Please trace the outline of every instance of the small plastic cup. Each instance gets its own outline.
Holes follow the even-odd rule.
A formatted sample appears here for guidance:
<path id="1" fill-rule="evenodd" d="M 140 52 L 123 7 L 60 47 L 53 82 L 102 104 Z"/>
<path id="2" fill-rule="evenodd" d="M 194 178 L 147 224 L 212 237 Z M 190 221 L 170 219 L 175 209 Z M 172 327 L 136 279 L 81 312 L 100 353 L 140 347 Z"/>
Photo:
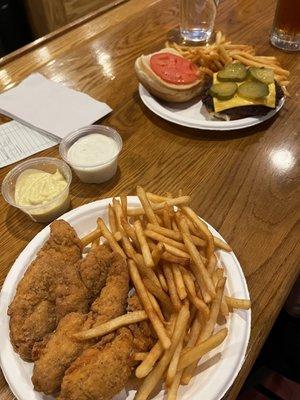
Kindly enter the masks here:
<path id="1" fill-rule="evenodd" d="M 110 127 L 101 125 L 91 125 L 75 131 L 66 136 L 61 142 L 59 148 L 60 154 L 64 161 L 68 163 L 73 169 L 80 180 L 86 183 L 102 183 L 107 181 L 113 177 L 117 171 L 118 157 L 121 151 L 123 143 L 121 137 L 116 130 Z M 104 162 L 100 160 L 96 164 L 88 165 L 82 165 L 78 163 L 71 162 L 68 157 L 68 152 L 71 146 L 82 137 L 96 133 L 107 136 L 114 140 L 118 147 L 117 153 L 108 161 Z"/>
<path id="2" fill-rule="evenodd" d="M 29 215 L 32 220 L 36 222 L 50 222 L 69 210 L 70 206 L 70 201 L 69 190 L 72 179 L 72 172 L 68 165 L 63 161 L 55 158 L 47 157 L 36 158 L 30 159 L 21 163 L 11 170 L 6 176 L 3 181 L 1 189 L 2 194 L 7 203 L 21 210 L 28 215 Z M 67 182 L 66 188 L 60 193 L 48 202 L 41 205 L 37 205 L 19 206 L 15 200 L 15 187 L 19 175 L 27 169 L 38 169 L 52 174 L 59 170 L 65 178 Z"/>

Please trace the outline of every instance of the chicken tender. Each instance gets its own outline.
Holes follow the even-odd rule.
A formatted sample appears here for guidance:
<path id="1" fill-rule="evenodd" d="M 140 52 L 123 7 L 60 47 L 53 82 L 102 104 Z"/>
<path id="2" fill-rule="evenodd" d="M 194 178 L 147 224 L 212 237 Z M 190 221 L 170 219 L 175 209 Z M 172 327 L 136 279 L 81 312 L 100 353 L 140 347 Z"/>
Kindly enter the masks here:
<path id="1" fill-rule="evenodd" d="M 66 372 L 63 381 L 60 394 L 58 400 L 110 400 L 123 389 L 131 374 L 131 366 L 130 362 L 133 340 L 130 330 L 126 328 L 121 328 L 113 341 L 103 346 L 99 345 L 94 346 L 84 351 L 70 367 Z"/>
<path id="2" fill-rule="evenodd" d="M 32 262 L 18 286 L 15 297 L 10 306 L 8 312 L 10 316 L 10 335 L 13 346 L 23 359 L 32 361 L 32 349 L 35 343 L 40 341 L 50 332 L 54 330 L 60 318 L 72 311 L 77 310 L 84 312 L 87 308 L 87 290 L 81 279 L 75 267 L 81 257 L 81 243 L 74 230 L 69 224 L 62 220 L 52 222 L 50 237 L 38 253 L 36 259 Z"/>
<path id="3" fill-rule="evenodd" d="M 103 245 L 99 245 L 92 248 L 85 258 L 79 263 L 79 272 L 82 280 L 88 290 L 89 307 L 99 294 L 106 282 L 108 270 L 110 266 L 111 260 L 111 252 Z"/>
<path id="4" fill-rule="evenodd" d="M 129 276 L 126 262 L 118 253 L 110 253 L 109 268 L 105 287 L 102 290 L 100 295 L 91 306 L 91 310 L 88 314 L 74 313 L 68 315 L 61 320 L 56 330 L 50 338 L 34 366 L 32 381 L 36 390 L 49 394 L 54 393 L 59 390 L 65 372 L 76 358 L 81 354 L 83 350 L 88 348 L 95 344 L 95 340 L 83 342 L 77 341 L 72 338 L 72 334 L 78 332 L 83 329 L 88 329 L 125 313 L 129 286 Z"/>
<path id="5" fill-rule="evenodd" d="M 144 321 L 139 323 L 130 325 L 128 328 L 123 328 L 119 329 L 114 339 L 109 344 L 105 343 L 105 337 L 98 344 L 84 351 L 71 365 L 66 372 L 62 382 L 59 400 L 109 400 L 122 390 L 128 381 L 135 364 L 132 358 L 133 352 L 144 352 L 149 350 L 154 344 L 156 340 L 148 321 Z M 136 294 L 135 294 L 128 299 L 129 311 L 134 311 L 143 309 Z"/>
<path id="6" fill-rule="evenodd" d="M 147 321 L 143 321 L 135 324 L 129 325 L 129 329 L 133 335 L 133 344 L 134 352 L 146 352 L 157 342 L 157 338 L 152 329 L 151 324 L 147 319 Z M 128 300 L 128 311 L 136 311 L 143 310 L 143 308 L 137 295 L 138 294 L 133 294 Z"/>
<path id="7" fill-rule="evenodd" d="M 11 340 L 16 351 L 26 360 L 36 360 L 60 320 L 66 315 L 73 312 L 87 313 L 92 303 L 100 292 L 106 281 L 107 273 L 111 258 L 111 253 L 103 246 L 95 246 L 83 260 L 81 257 L 82 245 L 75 231 L 68 223 L 62 220 L 56 220 L 51 225 L 50 237 L 38 253 L 36 258 L 28 268 L 18 286 L 15 297 L 9 308 Z"/>

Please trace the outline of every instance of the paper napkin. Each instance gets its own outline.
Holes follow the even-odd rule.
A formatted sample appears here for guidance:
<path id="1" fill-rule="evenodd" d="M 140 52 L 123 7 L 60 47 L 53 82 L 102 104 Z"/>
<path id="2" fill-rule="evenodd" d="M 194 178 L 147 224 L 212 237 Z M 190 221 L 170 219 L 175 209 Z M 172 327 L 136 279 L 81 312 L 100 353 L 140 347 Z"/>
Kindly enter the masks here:
<path id="1" fill-rule="evenodd" d="M 38 73 L 34 73 L 21 82 L 18 86 L 0 94 L 0 113 L 20 122 L 33 129 L 62 138 L 71 132 L 75 130 L 91 124 L 111 112 L 112 110 L 107 104 L 96 100 L 84 93 L 68 88 L 62 84 L 51 81 Z"/>

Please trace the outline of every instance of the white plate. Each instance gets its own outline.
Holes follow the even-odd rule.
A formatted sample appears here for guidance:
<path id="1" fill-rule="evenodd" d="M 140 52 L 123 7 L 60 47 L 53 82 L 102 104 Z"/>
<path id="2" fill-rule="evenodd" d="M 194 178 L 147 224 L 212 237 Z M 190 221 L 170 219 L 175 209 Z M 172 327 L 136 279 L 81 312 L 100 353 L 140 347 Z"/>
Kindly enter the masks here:
<path id="1" fill-rule="evenodd" d="M 250 335 L 251 319 L 251 311 L 238 311 L 233 313 L 228 322 L 229 334 L 222 345 L 202 360 L 201 364 L 205 363 L 207 368 L 193 379 L 190 385 L 181 387 L 179 399 L 186 400 L 197 400 L 201 398 L 207 400 L 216 400 L 221 399 L 232 384 L 243 363 Z M 35 257 L 36 253 L 48 237 L 50 230 L 48 226 L 35 236 L 18 257 L 7 276 L 1 292 L 0 303 L 0 324 L 1 328 L 0 343 L 0 360 L 2 369 L 6 379 L 14 395 L 20 400 L 51 400 L 52 396 L 45 396 L 33 390 L 31 379 L 33 363 L 24 362 L 13 349 L 9 337 L 9 319 L 7 315 L 7 309 L 14 296 L 17 285 L 30 263 Z M 82 206 L 67 213 L 62 217 L 74 227 L 80 237 L 94 229 L 97 217 L 102 217 L 107 223 L 107 206 L 111 199 L 104 199 Z M 227 253 L 223 251 L 218 251 L 218 256 L 227 271 L 227 289 L 232 296 L 249 298 L 247 286 L 241 267 L 234 253 Z M 129 400 L 133 399 L 135 391 L 129 388 L 120 393 L 114 400 Z M 129 196 L 128 201 L 129 206 L 139 205 L 138 198 Z M 222 238 L 214 228 L 208 226 L 215 236 Z M 155 399 L 164 399 L 162 391 L 156 395 Z"/>
<path id="2" fill-rule="evenodd" d="M 176 124 L 192 128 L 207 130 L 225 130 L 223 131 L 241 129 L 256 125 L 274 116 L 283 106 L 285 98 L 281 98 L 277 107 L 269 112 L 264 116 L 243 118 L 238 120 L 226 121 L 209 120 L 209 114 L 206 109 L 201 100 L 197 99 L 182 103 L 171 103 L 160 101 L 149 93 L 140 83 L 139 85 L 139 94 L 144 104 L 153 112 L 162 118 Z"/>

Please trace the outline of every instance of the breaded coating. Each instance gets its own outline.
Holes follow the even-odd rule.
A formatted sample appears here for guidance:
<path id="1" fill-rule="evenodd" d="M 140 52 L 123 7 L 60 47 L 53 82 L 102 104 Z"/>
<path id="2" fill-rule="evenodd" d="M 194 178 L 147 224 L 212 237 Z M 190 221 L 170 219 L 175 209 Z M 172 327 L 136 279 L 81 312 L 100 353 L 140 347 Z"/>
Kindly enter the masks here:
<path id="1" fill-rule="evenodd" d="M 85 346 L 85 342 L 78 342 L 73 340 L 68 336 L 72 333 L 80 331 L 86 321 L 86 315 L 78 313 L 70 313 L 61 320 L 54 334 L 52 334 L 47 344 L 41 352 L 39 359 L 35 363 L 32 378 L 35 390 L 42 391 L 46 394 L 50 394 L 58 390 L 61 382 L 65 373 L 66 368 L 83 350 Z"/>
<path id="2" fill-rule="evenodd" d="M 123 389 L 131 374 L 130 360 L 132 349 L 132 335 L 129 329 L 125 328 L 121 328 L 112 342 L 108 343 L 103 346 L 94 346 L 84 351 L 70 367 L 66 372 L 58 399 L 61 400 L 110 400 Z"/>
<path id="3" fill-rule="evenodd" d="M 143 321 L 135 324 L 129 325 L 129 328 L 134 337 L 133 344 L 134 352 L 146 352 L 156 343 L 157 339 L 152 329 L 151 324 L 147 321 Z M 137 294 L 133 294 L 128 300 L 128 311 L 138 311 L 143 309 Z"/>
<path id="4" fill-rule="evenodd" d="M 96 246 L 87 254 L 85 258 L 80 261 L 78 265 L 78 272 L 87 290 L 85 299 L 82 303 L 77 305 L 73 301 L 71 312 L 78 311 L 82 313 L 86 313 L 97 296 L 105 284 L 108 270 L 111 262 L 111 253 L 103 246 Z M 43 337 L 43 340 L 35 343 L 32 350 L 32 358 L 35 362 L 40 356 L 43 348 L 44 348 L 51 336 L 51 333 Z M 57 286 L 57 296 L 56 301 L 58 304 L 60 300 L 59 295 L 59 290 L 62 286 Z M 64 315 L 68 315 L 67 311 Z"/>
<path id="5" fill-rule="evenodd" d="M 73 339 L 71 335 L 78 332 L 83 329 L 88 329 L 125 313 L 126 307 L 129 284 L 129 276 L 126 262 L 118 253 L 110 253 L 109 266 L 106 283 L 99 296 L 94 302 L 91 307 L 91 311 L 87 314 L 72 313 L 63 318 L 60 322 L 56 330 L 50 338 L 34 366 L 32 381 L 36 390 L 49 394 L 53 393 L 59 390 L 64 374 L 67 369 L 85 349 L 95 344 L 95 340 L 81 342 Z"/>
<path id="6" fill-rule="evenodd" d="M 81 278 L 89 292 L 90 306 L 91 304 L 99 294 L 101 290 L 104 286 L 106 281 L 108 269 L 110 265 L 111 256 L 111 252 L 103 245 L 99 245 L 92 248 L 85 258 L 80 262 L 79 267 L 79 271 Z"/>
<path id="7" fill-rule="evenodd" d="M 114 339 L 109 343 L 105 343 L 105 338 L 101 340 L 98 344 L 84 351 L 71 365 L 66 372 L 62 382 L 60 395 L 57 400 L 110 400 L 124 388 L 131 374 L 133 368 L 135 364 L 132 360 L 132 356 L 134 352 L 144 352 L 149 350 L 157 340 L 151 329 L 150 325 L 147 320 L 137 324 L 133 324 L 126 328 L 119 329 Z M 136 294 L 135 294 L 128 299 L 129 311 L 134 311 L 143 309 Z"/>
<path id="8" fill-rule="evenodd" d="M 73 228 L 63 220 L 57 220 L 52 223 L 50 237 L 38 253 L 36 258 L 31 264 L 18 285 L 16 293 L 8 311 L 10 317 L 10 331 L 11 341 L 15 349 L 24 360 L 32 360 L 32 349 L 35 343 L 41 341 L 46 335 L 54 330 L 60 318 L 72 311 L 77 310 L 84 312 L 87 308 L 87 290 L 78 273 L 76 266 L 81 257 L 81 244 Z"/>
<path id="9" fill-rule="evenodd" d="M 111 254 L 104 246 L 97 246 L 90 251 L 84 259 L 81 259 L 82 245 L 75 231 L 68 223 L 62 220 L 57 220 L 50 225 L 50 236 L 38 253 L 36 258 L 28 268 L 18 286 L 14 299 L 9 308 L 11 341 L 16 351 L 20 354 L 22 358 L 29 361 L 36 360 L 61 318 L 72 312 L 87 313 L 92 303 L 98 295 L 105 283 L 110 262 Z"/>

